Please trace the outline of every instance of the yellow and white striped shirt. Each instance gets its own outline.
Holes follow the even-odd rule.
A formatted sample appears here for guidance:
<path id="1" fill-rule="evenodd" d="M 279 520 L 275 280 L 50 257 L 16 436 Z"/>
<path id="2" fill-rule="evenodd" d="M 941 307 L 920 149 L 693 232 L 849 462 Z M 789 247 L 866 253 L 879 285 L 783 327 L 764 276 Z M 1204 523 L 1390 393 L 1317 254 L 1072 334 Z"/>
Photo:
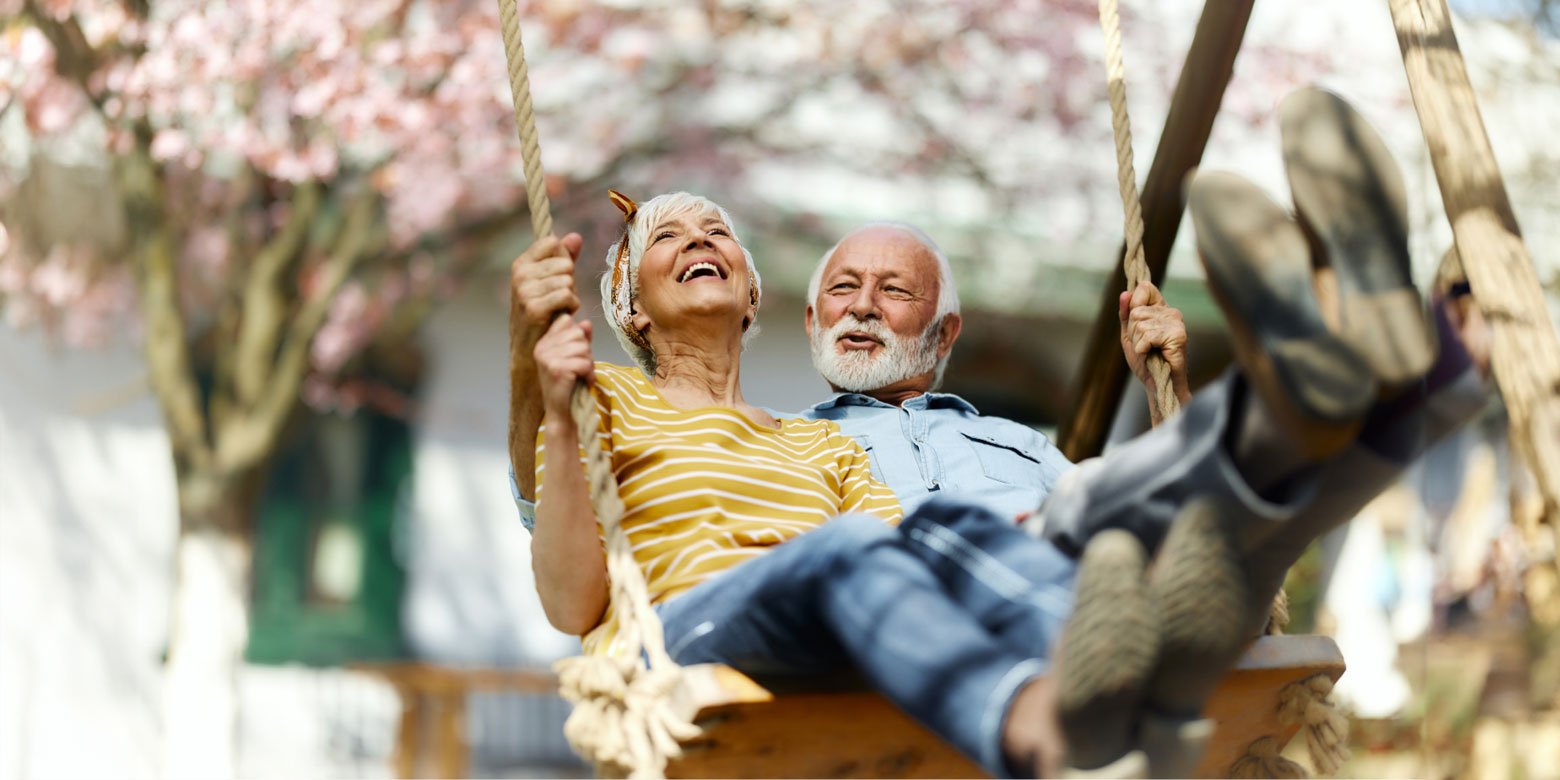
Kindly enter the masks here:
<path id="1" fill-rule="evenodd" d="M 820 525 L 841 513 L 868 512 L 896 524 L 902 515 L 894 494 L 872 475 L 867 453 L 832 421 L 783 419 L 778 430 L 757 425 L 736 409 L 715 407 L 684 411 L 672 407 L 638 369 L 597 362 L 594 394 L 600 419 L 602 447 L 609 451 L 625 511 L 623 523 L 646 581 L 652 603 L 662 602 L 725 570 Z M 600 624 L 583 638 L 585 653 L 600 652 L 615 633 L 615 618 L 610 608 Z M 537 438 L 537 503 L 542 504 L 543 432 Z"/>

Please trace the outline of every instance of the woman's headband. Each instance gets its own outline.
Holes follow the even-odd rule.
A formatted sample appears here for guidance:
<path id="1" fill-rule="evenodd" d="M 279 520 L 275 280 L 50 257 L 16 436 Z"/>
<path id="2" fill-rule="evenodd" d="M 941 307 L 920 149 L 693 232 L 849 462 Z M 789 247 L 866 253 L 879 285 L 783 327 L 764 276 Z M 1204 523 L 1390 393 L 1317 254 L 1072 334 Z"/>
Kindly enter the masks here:
<path id="1" fill-rule="evenodd" d="M 613 266 L 612 277 L 612 287 L 615 296 L 619 289 L 625 269 L 625 264 L 629 249 L 629 239 L 628 232 L 638 211 L 638 204 L 629 197 L 614 189 L 609 189 L 608 193 L 609 199 L 624 213 L 625 228 Z"/>

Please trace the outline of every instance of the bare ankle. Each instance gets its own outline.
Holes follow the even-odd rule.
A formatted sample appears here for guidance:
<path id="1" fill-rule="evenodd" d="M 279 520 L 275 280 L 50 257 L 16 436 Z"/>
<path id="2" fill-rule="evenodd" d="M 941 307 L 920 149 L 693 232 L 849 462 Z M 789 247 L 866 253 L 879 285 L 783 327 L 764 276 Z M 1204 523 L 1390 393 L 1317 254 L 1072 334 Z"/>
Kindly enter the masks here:
<path id="1" fill-rule="evenodd" d="M 1030 681 L 1016 693 L 1009 709 L 1002 736 L 1002 750 L 1010 768 L 1019 772 L 1028 772 L 1037 777 L 1056 777 L 1061 774 L 1065 755 L 1065 742 L 1059 724 L 1055 683 L 1048 675 Z"/>

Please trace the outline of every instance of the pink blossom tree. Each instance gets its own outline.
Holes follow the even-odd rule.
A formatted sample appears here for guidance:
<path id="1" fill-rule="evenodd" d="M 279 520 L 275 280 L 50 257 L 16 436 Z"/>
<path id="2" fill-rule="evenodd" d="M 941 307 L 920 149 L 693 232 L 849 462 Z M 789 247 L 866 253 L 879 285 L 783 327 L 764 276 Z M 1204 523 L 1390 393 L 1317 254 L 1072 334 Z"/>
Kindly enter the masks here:
<path id="1" fill-rule="evenodd" d="M 325 402 L 341 389 L 355 356 L 384 335 L 405 336 L 433 302 L 490 257 L 496 240 L 518 233 L 526 218 L 495 2 L 482 0 L 0 0 L 0 304 L 12 326 L 39 324 L 72 346 L 139 337 L 169 436 L 181 518 L 167 694 L 170 774 L 217 777 L 233 772 L 234 674 L 246 636 L 249 541 L 257 490 L 285 425 L 304 397 Z M 548 184 L 561 225 L 599 235 L 612 221 L 602 198 L 608 184 L 647 194 L 671 188 L 702 189 L 759 223 L 810 224 L 764 207 L 756 194 L 763 170 L 832 168 L 868 177 L 966 181 L 988 193 L 994 215 L 1017 216 L 1038 194 L 1084 185 L 1110 192 L 1114 185 L 1068 153 L 1037 155 L 1011 141 L 1018 128 L 1058 147 L 1085 140 L 1109 156 L 1093 0 L 961 0 L 954 2 L 591 4 L 578 0 L 521 2 Z M 1166 93 L 1170 76 L 1160 70 L 1139 83 Z"/>

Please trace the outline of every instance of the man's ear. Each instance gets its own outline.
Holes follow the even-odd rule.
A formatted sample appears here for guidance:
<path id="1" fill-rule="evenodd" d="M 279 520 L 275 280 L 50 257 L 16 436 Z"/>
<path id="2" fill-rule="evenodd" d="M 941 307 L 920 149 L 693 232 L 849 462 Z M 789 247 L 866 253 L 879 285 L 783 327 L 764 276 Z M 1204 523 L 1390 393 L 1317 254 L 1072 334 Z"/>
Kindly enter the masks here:
<path id="1" fill-rule="evenodd" d="M 812 304 L 807 304 L 804 309 L 804 330 L 810 340 L 813 334 L 814 320 L 814 310 Z"/>
<path id="2" fill-rule="evenodd" d="M 946 357 L 950 353 L 954 343 L 962 329 L 962 317 L 957 313 L 949 313 L 943 319 L 939 329 L 938 358 Z"/>

